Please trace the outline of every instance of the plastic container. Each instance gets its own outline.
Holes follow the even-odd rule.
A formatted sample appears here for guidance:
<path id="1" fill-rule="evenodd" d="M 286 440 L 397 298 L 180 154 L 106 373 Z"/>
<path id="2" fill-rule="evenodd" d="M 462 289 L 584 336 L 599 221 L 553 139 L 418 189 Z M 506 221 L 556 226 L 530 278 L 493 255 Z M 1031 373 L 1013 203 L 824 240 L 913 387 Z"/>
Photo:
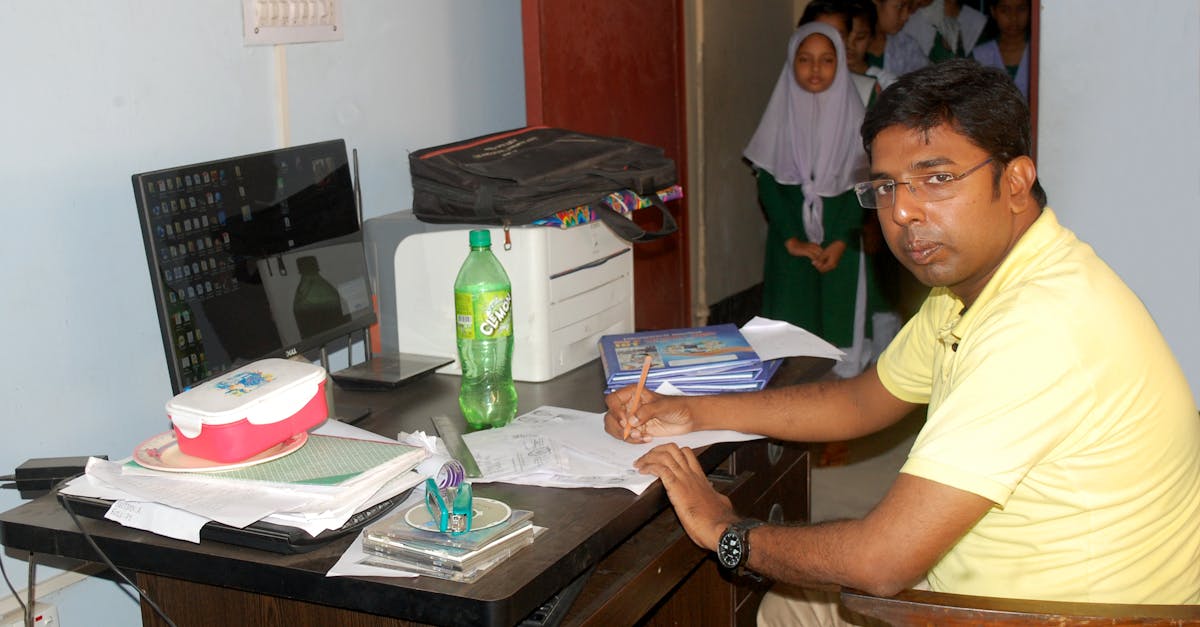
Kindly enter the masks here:
<path id="1" fill-rule="evenodd" d="M 273 358 L 254 362 L 179 394 L 166 404 L 166 411 L 172 422 L 180 451 L 187 455 L 227 463 L 245 460 L 323 422 L 328 416 L 325 388 L 326 372 L 322 367 L 303 362 Z"/>
<path id="2" fill-rule="evenodd" d="M 513 324 L 511 284 L 508 275 L 491 250 L 490 230 L 474 230 L 469 233 L 470 252 L 461 267 L 454 284 L 457 346 L 462 375 L 458 404 L 468 424 L 474 429 L 504 426 L 512 420 L 518 409 L 517 395 L 512 378 Z"/>

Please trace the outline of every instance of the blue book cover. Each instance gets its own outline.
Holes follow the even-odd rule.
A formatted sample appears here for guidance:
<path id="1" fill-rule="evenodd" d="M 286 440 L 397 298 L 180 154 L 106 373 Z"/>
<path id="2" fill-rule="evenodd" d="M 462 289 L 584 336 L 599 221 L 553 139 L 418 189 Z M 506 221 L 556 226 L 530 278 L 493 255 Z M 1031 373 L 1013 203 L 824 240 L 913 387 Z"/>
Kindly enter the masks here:
<path id="1" fill-rule="evenodd" d="M 686 394 L 704 394 L 735 391 L 756 391 L 764 389 L 781 365 L 782 359 L 762 361 L 762 367 L 757 371 L 752 379 L 746 380 L 721 381 L 691 380 L 686 377 L 679 381 L 670 378 L 671 383 Z"/>
<path id="2" fill-rule="evenodd" d="M 762 362 L 734 323 L 701 327 L 637 332 L 602 336 L 599 341 L 599 348 L 607 382 L 610 386 L 619 383 L 636 382 L 640 376 L 644 356 L 649 355 L 652 360 L 647 379 L 659 380 L 681 375 L 696 375 L 708 373 L 761 370 Z"/>

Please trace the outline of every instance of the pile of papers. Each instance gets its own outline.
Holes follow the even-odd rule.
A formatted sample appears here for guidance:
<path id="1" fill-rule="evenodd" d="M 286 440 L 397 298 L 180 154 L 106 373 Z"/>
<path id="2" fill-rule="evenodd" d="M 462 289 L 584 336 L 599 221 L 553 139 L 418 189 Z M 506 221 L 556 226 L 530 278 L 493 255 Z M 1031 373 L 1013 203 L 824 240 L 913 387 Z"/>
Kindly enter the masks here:
<path id="1" fill-rule="evenodd" d="M 239 470 L 215 473 L 173 472 L 147 469 L 130 460 L 113 461 L 90 459 L 85 474 L 61 488 L 65 494 L 116 501 L 105 517 L 121 524 L 178 539 L 199 542 L 201 526 L 213 520 L 240 529 L 259 520 L 299 528 L 311 535 L 342 527 L 354 514 L 406 492 L 425 478 L 413 469 L 429 455 L 425 449 L 401 444 L 347 424 L 329 420 L 310 435 L 309 442 L 291 455 Z"/>

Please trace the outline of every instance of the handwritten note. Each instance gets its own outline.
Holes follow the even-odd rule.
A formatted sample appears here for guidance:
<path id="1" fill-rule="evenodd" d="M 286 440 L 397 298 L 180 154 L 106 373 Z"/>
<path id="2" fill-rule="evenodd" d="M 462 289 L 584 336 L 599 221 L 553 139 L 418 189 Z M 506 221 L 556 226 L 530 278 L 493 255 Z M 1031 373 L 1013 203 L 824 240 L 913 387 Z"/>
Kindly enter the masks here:
<path id="1" fill-rule="evenodd" d="M 633 463 L 652 448 L 665 442 L 696 448 L 719 442 L 743 441 L 763 437 L 731 431 L 705 431 L 656 440 L 652 443 L 634 444 L 618 440 L 604 431 L 603 414 L 556 407 L 543 406 L 517 418 L 506 427 L 467 434 L 464 437 L 485 475 L 476 482 L 500 482 L 557 487 L 621 487 L 639 494 L 652 485 L 657 477 L 641 474 L 633 468 Z"/>

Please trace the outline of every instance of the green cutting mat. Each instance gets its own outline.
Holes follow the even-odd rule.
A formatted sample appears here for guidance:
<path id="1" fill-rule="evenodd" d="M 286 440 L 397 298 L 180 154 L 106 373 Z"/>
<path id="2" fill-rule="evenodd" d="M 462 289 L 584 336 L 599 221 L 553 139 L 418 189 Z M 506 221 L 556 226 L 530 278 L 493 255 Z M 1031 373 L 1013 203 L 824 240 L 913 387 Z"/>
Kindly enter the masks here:
<path id="1" fill-rule="evenodd" d="M 393 461 L 402 456 L 410 456 L 413 466 L 425 457 L 421 448 L 395 443 L 309 434 L 307 442 L 296 451 L 281 458 L 243 468 L 218 472 L 194 473 L 182 473 L 202 476 L 297 484 L 334 485 L 341 483 L 377 466 Z"/>

